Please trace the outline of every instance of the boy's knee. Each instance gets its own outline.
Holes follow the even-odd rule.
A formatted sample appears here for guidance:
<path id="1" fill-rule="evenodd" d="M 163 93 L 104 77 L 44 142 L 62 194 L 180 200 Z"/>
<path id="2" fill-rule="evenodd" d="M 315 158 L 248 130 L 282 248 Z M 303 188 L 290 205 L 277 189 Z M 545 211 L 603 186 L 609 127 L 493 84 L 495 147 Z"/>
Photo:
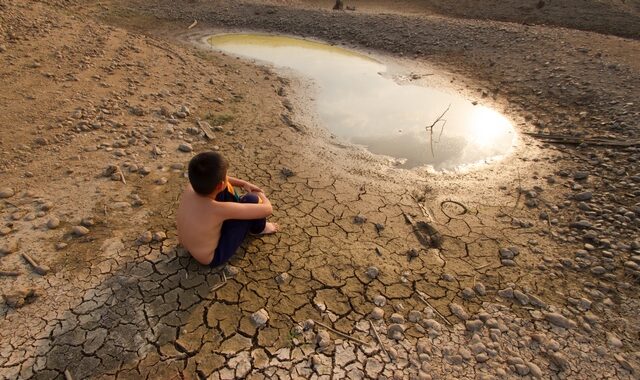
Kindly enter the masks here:
<path id="1" fill-rule="evenodd" d="M 256 194 L 248 193 L 250 194 L 246 194 L 240 198 L 240 203 L 259 203 L 259 198 Z"/>

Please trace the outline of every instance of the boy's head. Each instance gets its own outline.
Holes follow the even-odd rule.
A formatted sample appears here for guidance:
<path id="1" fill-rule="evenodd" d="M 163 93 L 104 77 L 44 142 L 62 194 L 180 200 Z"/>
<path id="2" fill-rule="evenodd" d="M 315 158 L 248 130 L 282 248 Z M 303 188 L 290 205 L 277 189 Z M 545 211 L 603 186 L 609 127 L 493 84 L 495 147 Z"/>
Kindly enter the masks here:
<path id="1" fill-rule="evenodd" d="M 228 164 L 224 157 L 218 153 L 214 152 L 203 152 L 193 157 L 189 163 L 188 170 L 188 175 L 191 185 L 196 193 L 206 196 L 214 192 L 218 186 L 226 180 Z"/>

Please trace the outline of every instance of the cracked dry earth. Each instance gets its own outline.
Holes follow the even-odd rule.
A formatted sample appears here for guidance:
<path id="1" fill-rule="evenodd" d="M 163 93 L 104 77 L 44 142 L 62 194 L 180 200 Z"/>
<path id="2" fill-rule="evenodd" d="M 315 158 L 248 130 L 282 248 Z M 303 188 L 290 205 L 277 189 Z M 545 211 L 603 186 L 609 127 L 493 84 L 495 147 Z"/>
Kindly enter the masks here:
<path id="1" fill-rule="evenodd" d="M 0 375 L 5 378 L 207 378 L 216 379 L 245 378 L 636 378 L 638 374 L 638 260 L 635 149 L 563 151 L 525 139 L 512 159 L 464 174 L 435 175 L 394 169 L 386 160 L 326 138 L 311 125 L 292 123 L 304 109 L 297 80 L 232 58 L 94 21 L 65 2 L 7 2 L 0 4 L 1 151 L 1 268 Z M 230 158 L 233 175 L 260 185 L 273 201 L 281 233 L 249 241 L 224 269 L 199 266 L 176 242 L 174 216 L 188 160 L 195 152 L 215 148 Z M 213 128 L 213 140 L 204 137 L 197 121 L 205 121 Z"/>

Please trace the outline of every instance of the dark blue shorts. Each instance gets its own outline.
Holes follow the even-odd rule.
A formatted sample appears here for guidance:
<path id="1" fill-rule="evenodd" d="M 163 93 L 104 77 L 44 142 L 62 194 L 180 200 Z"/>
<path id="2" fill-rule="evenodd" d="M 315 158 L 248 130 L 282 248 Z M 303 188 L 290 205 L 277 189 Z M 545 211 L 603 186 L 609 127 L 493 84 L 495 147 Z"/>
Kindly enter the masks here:
<path id="1" fill-rule="evenodd" d="M 214 256 L 212 262 L 208 265 L 215 267 L 224 264 L 230 259 L 240 246 L 249 233 L 258 234 L 264 230 L 266 223 L 266 218 L 251 220 L 227 220 L 223 222 L 221 229 L 218 245 L 214 252 Z M 238 199 L 235 195 L 226 190 L 216 196 L 216 201 L 228 202 L 251 203 L 259 203 L 259 198 L 257 195 L 250 193 L 243 196 Z"/>

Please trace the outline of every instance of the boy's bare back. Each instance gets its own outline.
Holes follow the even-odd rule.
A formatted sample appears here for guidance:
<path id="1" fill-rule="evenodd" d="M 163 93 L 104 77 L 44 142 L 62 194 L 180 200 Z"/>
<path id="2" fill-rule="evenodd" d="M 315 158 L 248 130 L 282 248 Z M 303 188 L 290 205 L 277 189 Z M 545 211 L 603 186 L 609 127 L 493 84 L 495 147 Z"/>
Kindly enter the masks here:
<path id="1" fill-rule="evenodd" d="M 189 185 L 182 194 L 179 207 L 177 213 L 177 225 L 180 244 L 187 249 L 194 258 L 199 262 L 206 265 L 211 262 L 220 237 L 220 232 L 222 224 L 224 220 L 221 216 L 217 209 L 220 203 L 212 199 L 197 194 Z"/>

